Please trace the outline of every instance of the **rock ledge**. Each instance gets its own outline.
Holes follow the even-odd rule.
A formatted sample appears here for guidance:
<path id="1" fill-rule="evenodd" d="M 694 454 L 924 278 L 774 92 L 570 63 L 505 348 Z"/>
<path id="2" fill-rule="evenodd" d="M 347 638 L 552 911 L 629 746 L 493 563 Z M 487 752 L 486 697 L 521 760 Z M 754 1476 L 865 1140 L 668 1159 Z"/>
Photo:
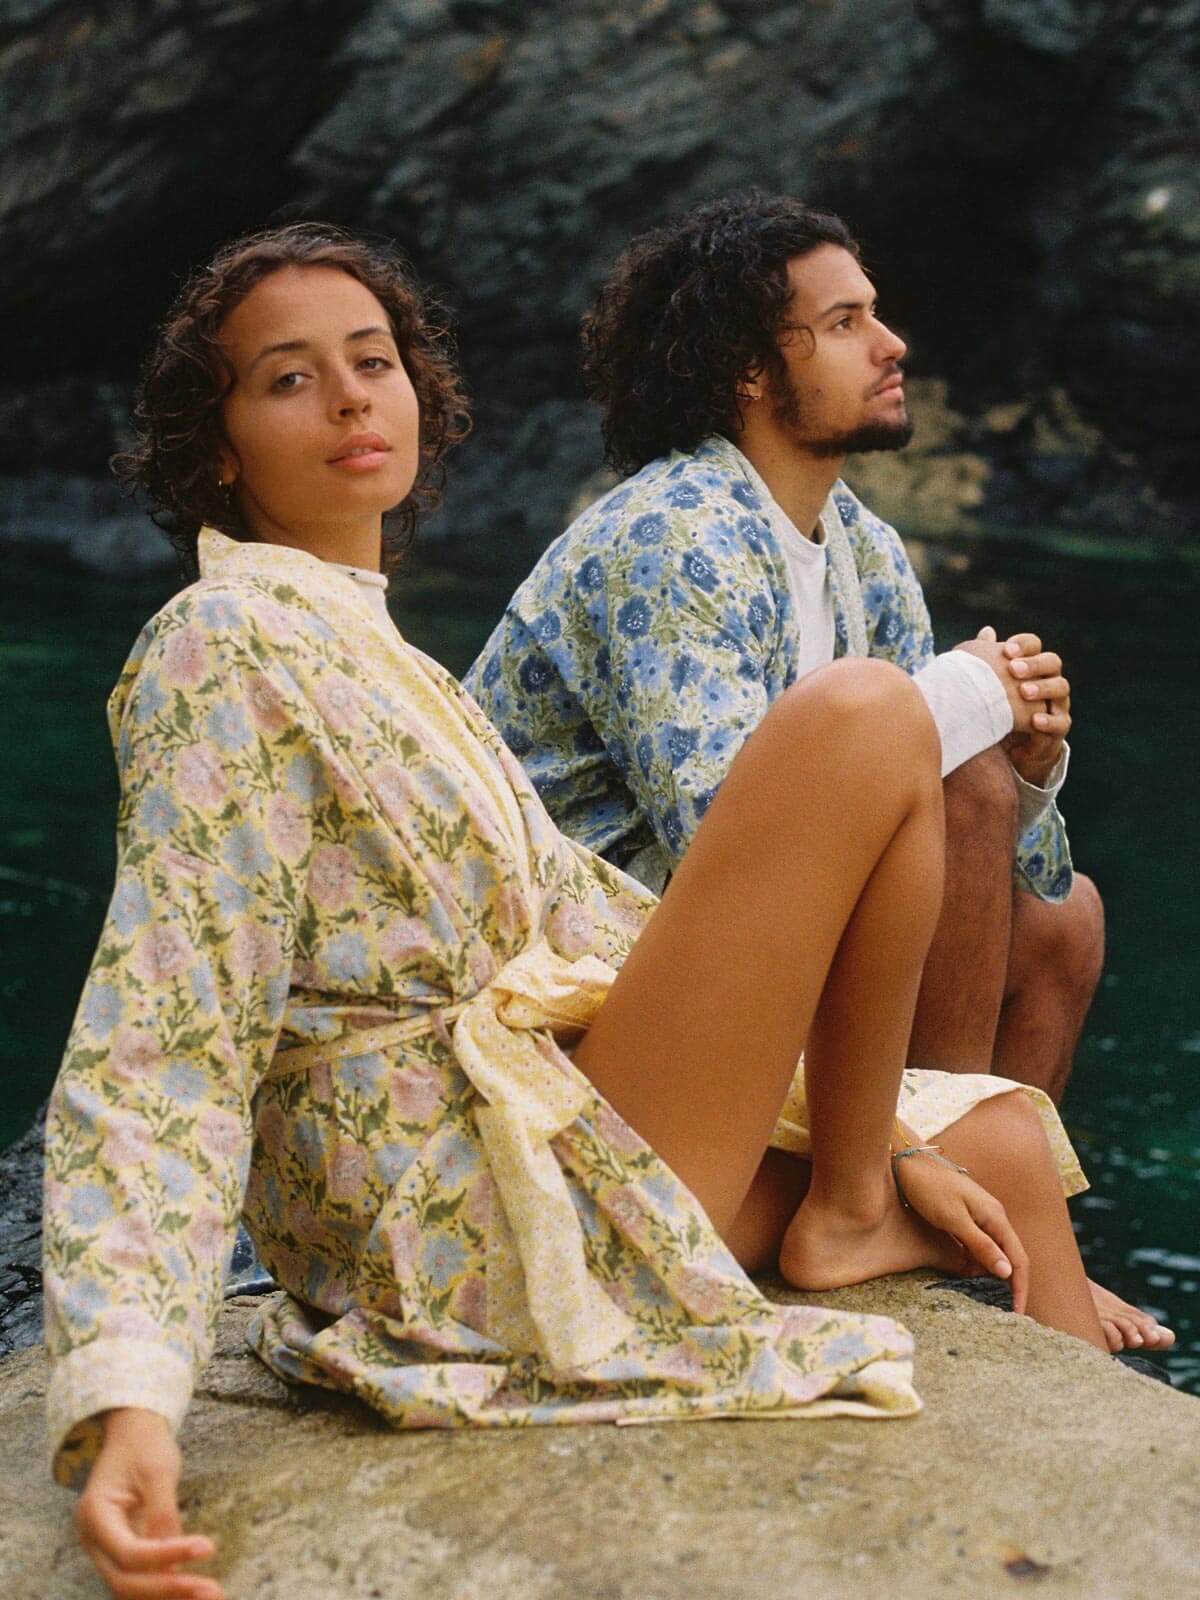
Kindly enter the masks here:
<path id="1" fill-rule="evenodd" d="M 915 1274 L 821 1297 L 822 1302 L 897 1315 L 916 1334 L 923 1415 L 904 1421 L 740 1422 L 678 1426 L 547 1428 L 495 1434 L 389 1434 L 363 1407 L 282 1387 L 241 1344 L 252 1302 L 228 1304 L 218 1347 L 184 1427 L 185 1501 L 189 1522 L 220 1541 L 219 1576 L 237 1600 L 317 1595 L 331 1600 L 556 1600 L 565 1595 L 601 1600 L 789 1600 L 801 1595 L 840 1600 L 885 1593 L 891 1600 L 1005 1596 L 1035 1581 L 1039 1596 L 1145 1600 L 1195 1592 L 1194 1535 L 1200 1504 L 1197 1403 L 1027 1320 L 964 1300 L 927 1275 Z M 0 1559 L 10 1600 L 100 1600 L 103 1590 L 73 1543 L 69 1493 L 53 1488 L 42 1470 L 44 1357 L 28 1350 L 0 1361 L 0 1411 L 8 1461 L 29 1464 L 0 1486 Z"/>

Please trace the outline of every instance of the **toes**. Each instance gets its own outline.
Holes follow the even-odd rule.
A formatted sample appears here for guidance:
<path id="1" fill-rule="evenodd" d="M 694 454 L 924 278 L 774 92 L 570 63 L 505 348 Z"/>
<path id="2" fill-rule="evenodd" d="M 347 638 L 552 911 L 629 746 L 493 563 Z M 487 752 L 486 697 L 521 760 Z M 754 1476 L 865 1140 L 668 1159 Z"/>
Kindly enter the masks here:
<path id="1" fill-rule="evenodd" d="M 1101 1326 L 1111 1354 L 1115 1354 L 1124 1348 L 1124 1340 L 1122 1334 L 1113 1322 L 1107 1319 L 1101 1319 Z"/>

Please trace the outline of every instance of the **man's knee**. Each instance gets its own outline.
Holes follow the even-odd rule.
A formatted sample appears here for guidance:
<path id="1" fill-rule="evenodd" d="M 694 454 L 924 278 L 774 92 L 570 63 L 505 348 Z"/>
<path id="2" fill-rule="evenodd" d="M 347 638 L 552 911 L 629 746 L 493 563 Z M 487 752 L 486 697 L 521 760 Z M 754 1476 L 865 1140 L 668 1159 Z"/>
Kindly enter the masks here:
<path id="1" fill-rule="evenodd" d="M 1058 903 L 1044 902 L 1024 893 L 1018 894 L 1014 920 L 1014 953 L 1020 952 L 1024 964 L 1055 971 L 1080 991 L 1090 995 L 1098 983 L 1103 966 L 1105 949 L 1105 916 L 1103 903 L 1095 884 L 1088 876 L 1076 873 L 1068 899 Z"/>
<path id="2" fill-rule="evenodd" d="M 1081 959 L 1089 955 L 1100 965 L 1103 961 L 1106 925 L 1103 901 L 1093 880 L 1082 874 L 1075 874 L 1070 894 L 1061 907 L 1068 917 L 1067 937 L 1076 955 Z"/>
<path id="3" fill-rule="evenodd" d="M 1012 766 L 1003 751 L 994 747 L 972 758 L 946 777 L 943 785 L 948 850 L 961 847 L 970 857 L 990 848 L 1003 850 L 1009 860 L 1016 844 L 1018 817 L 1018 799 Z"/>
<path id="4" fill-rule="evenodd" d="M 1034 960 L 1056 966 L 1094 989 L 1104 962 L 1104 902 L 1092 880 L 1078 871 L 1065 901 L 1035 901 L 1027 917 L 1019 917 L 1016 938 L 1029 938 L 1020 923 L 1033 923 Z"/>

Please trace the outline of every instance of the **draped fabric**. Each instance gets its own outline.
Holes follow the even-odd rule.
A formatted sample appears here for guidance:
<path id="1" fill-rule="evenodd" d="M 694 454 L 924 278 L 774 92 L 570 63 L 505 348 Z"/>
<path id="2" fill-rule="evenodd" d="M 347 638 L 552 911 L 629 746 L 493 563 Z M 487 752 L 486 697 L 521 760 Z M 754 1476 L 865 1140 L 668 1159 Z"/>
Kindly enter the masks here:
<path id="1" fill-rule="evenodd" d="M 888 1319 L 769 1303 L 739 1269 L 692 1194 L 577 1071 L 570 1057 L 656 902 L 645 889 L 557 832 L 516 761 L 459 685 L 376 615 L 351 580 L 299 550 L 235 543 L 207 529 L 201 539 L 201 581 L 179 595 L 144 629 L 110 703 L 122 788 L 116 889 L 48 1113 L 45 1235 L 50 1436 L 60 1482 L 76 1479 L 97 1450 L 96 1413 L 117 1405 L 146 1405 L 178 1425 L 212 1343 L 223 1275 L 240 1216 L 282 1291 L 263 1306 L 254 1347 L 281 1376 L 354 1392 L 399 1426 L 495 1425 L 724 1415 L 907 1414 L 916 1409 L 907 1332 Z"/>

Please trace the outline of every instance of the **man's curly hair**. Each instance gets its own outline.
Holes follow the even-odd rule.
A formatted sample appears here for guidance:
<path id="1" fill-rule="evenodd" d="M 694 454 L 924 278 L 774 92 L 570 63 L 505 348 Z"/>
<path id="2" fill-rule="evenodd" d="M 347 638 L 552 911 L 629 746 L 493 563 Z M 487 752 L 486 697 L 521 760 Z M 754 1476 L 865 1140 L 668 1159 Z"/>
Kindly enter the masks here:
<path id="1" fill-rule="evenodd" d="M 859 248 L 842 220 L 787 197 L 771 196 L 756 190 L 699 205 L 681 217 L 634 239 L 618 260 L 583 322 L 584 374 L 589 393 L 601 408 L 606 460 L 622 476 L 675 449 L 688 451 L 712 433 L 730 436 L 740 430 L 738 388 L 748 377 L 764 372 L 769 381 L 783 379 L 784 367 L 779 347 L 791 296 L 787 263 L 829 243 L 858 256 Z"/>
<path id="2" fill-rule="evenodd" d="M 419 402 L 420 440 L 418 473 L 409 495 L 384 518 L 384 566 L 394 570 L 410 541 L 418 513 L 438 503 L 444 478 L 443 456 L 470 431 L 470 417 L 443 311 L 417 284 L 395 247 L 319 222 L 298 222 L 247 235 L 223 246 L 210 264 L 189 276 L 161 327 L 143 371 L 135 407 L 136 437 L 132 447 L 111 460 L 117 478 L 148 501 L 152 518 L 175 546 L 186 579 L 198 576 L 197 544 L 200 527 L 208 525 L 244 542 L 254 540 L 232 499 L 217 484 L 219 450 L 226 444 L 222 420 L 223 403 L 235 383 L 235 374 L 219 343 L 220 329 L 229 314 L 259 282 L 285 266 L 319 266 L 340 269 L 365 285 L 385 309 L 399 354 Z"/>

